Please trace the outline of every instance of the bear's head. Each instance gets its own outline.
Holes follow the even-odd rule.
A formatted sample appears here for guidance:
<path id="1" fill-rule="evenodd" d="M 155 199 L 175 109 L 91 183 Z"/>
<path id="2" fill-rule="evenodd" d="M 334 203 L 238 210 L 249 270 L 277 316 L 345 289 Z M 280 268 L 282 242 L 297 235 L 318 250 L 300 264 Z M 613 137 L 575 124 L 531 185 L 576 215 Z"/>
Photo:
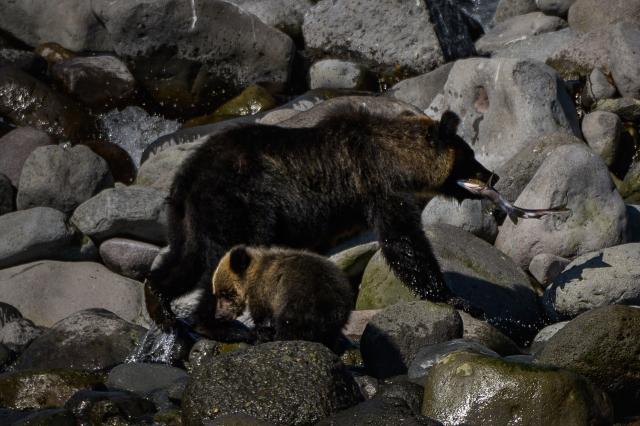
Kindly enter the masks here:
<path id="1" fill-rule="evenodd" d="M 445 111 L 435 130 L 436 134 L 429 136 L 437 140 L 439 149 L 446 150 L 452 160 L 449 171 L 446 179 L 439 189 L 439 193 L 445 196 L 454 198 L 459 201 L 466 199 L 480 199 L 482 196 L 470 192 L 460 186 L 457 181 L 476 180 L 491 185 L 495 184 L 498 181 L 499 177 L 487 169 L 476 160 L 474 151 L 462 138 L 457 135 L 457 131 L 460 121 L 459 117 L 454 113 L 450 111 Z"/>
<path id="2" fill-rule="evenodd" d="M 218 320 L 234 320 L 243 314 L 246 307 L 248 283 L 252 261 L 252 257 L 246 246 L 240 245 L 234 247 L 224 255 L 218 264 L 212 278 L 212 291 L 215 297 L 216 303 L 215 318 Z"/>

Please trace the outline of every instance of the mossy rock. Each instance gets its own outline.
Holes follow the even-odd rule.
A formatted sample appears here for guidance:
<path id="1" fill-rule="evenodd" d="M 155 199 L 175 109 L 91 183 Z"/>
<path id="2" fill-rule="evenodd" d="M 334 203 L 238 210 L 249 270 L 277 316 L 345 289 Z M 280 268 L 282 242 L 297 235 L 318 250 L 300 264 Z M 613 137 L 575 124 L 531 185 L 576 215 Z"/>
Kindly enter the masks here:
<path id="1" fill-rule="evenodd" d="M 436 419 L 446 424 L 503 425 L 542 425 L 575 426 L 591 424 L 612 424 L 613 412 L 607 395 L 584 378 L 569 371 L 507 361 L 482 355 L 463 352 L 456 352 L 445 357 L 431 368 L 426 380 L 422 414 Z"/>

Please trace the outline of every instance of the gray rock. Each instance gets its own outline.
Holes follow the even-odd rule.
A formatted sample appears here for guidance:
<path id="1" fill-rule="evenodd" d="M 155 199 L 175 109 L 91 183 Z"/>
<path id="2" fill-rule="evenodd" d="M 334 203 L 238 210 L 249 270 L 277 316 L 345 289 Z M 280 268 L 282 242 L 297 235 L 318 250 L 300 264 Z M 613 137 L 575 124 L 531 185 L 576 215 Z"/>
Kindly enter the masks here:
<path id="1" fill-rule="evenodd" d="M 10 179 L 3 174 L 0 174 L 0 216 L 15 211 L 15 191 L 11 183 Z"/>
<path id="2" fill-rule="evenodd" d="M 567 320 L 562 322 L 555 323 L 545 327 L 539 331 L 534 338 L 531 345 L 531 353 L 535 354 L 536 353 L 540 352 L 550 338 L 552 337 L 560 330 L 569 323 Z"/>
<path id="3" fill-rule="evenodd" d="M 309 70 L 309 81 L 311 89 L 328 88 L 337 88 L 365 90 L 372 87 L 373 80 L 365 67 L 357 63 L 335 59 L 326 59 L 314 63 Z"/>
<path id="4" fill-rule="evenodd" d="M 520 354 L 522 351 L 515 342 L 496 328 L 484 321 L 477 319 L 462 311 L 458 311 L 463 321 L 463 334 L 462 338 L 467 341 L 475 342 L 494 351 L 503 356 Z"/>
<path id="5" fill-rule="evenodd" d="M 115 274 L 109 271 L 103 266 L 97 263 L 81 262 L 38 261 L 31 263 L 0 270 L 0 291 L 3 301 L 17 307 L 23 315 L 39 325 L 50 326 L 59 321 L 80 310 L 97 307 L 108 309 L 128 321 L 145 324 L 144 313 L 145 313 L 142 284 Z"/>
<path id="6" fill-rule="evenodd" d="M 112 271 L 129 278 L 140 281 L 143 281 L 149 271 L 151 265 L 160 250 L 160 247 L 150 244 L 133 240 L 118 238 L 114 238 L 104 242 L 99 246 L 100 255 L 105 265 Z"/>
<path id="7" fill-rule="evenodd" d="M 123 362 L 145 332 L 144 328 L 126 321 L 111 312 L 104 309 L 88 309 L 73 314 L 56 323 L 52 328 L 36 339 L 24 350 L 14 364 L 16 370 L 30 369 L 69 368 L 97 371 L 107 369 Z"/>
<path id="8" fill-rule="evenodd" d="M 173 120 L 169 120 L 157 115 L 151 115 L 141 108 L 136 106 L 129 106 L 121 110 L 113 110 L 105 114 L 101 119 L 101 126 L 104 128 L 107 140 L 123 148 L 130 155 L 136 166 L 140 166 L 140 161 L 142 154 L 148 145 L 160 137 L 177 131 L 180 127 L 180 122 Z"/>
<path id="9" fill-rule="evenodd" d="M 454 63 L 447 63 L 428 73 L 415 77 L 403 80 L 393 86 L 387 93 L 389 95 L 397 99 L 413 105 L 422 110 L 427 109 L 438 94 L 442 92 L 450 71 Z"/>
<path id="10" fill-rule="evenodd" d="M 492 57 L 497 58 L 529 59 L 546 63 L 558 51 L 564 48 L 579 38 L 579 33 L 569 28 L 560 30 L 541 34 L 514 41 L 508 45 L 493 52 Z"/>
<path id="11" fill-rule="evenodd" d="M 605 249 L 580 256 L 573 260 L 545 291 L 543 303 L 550 316 L 556 320 L 573 318 L 581 313 L 598 307 L 615 304 L 624 305 L 635 305 L 640 304 L 640 243 L 631 243 Z"/>
<path id="12" fill-rule="evenodd" d="M 362 0 L 357 2 L 321 0 L 305 15 L 303 30 L 306 47 L 334 55 L 359 57 L 379 66 L 388 67 L 400 66 L 412 72 L 423 73 L 430 71 L 450 60 L 471 55 L 474 49 L 469 35 L 459 10 L 454 6 L 442 2 L 388 1 Z"/>
<path id="13" fill-rule="evenodd" d="M 176 173 L 178 172 L 180 166 L 204 141 L 206 137 L 195 142 L 177 145 L 163 150 L 152 157 L 141 165 L 136 180 L 136 185 L 152 188 L 165 193 L 168 193 Z"/>
<path id="14" fill-rule="evenodd" d="M 73 96 L 84 104 L 99 110 L 104 110 L 125 104 L 134 98 L 136 87 L 135 79 L 124 62 L 114 56 L 108 55 L 98 55 L 100 56 L 77 57 L 62 61 L 55 64 L 50 68 L 53 79 L 61 85 L 67 93 Z"/>
<path id="15" fill-rule="evenodd" d="M 146 57 L 166 63 L 173 62 L 176 73 L 167 77 L 180 78 L 181 73 L 190 73 L 195 62 L 203 64 L 199 73 L 193 73 L 192 90 L 207 89 L 215 79 L 237 89 L 256 82 L 282 84 L 289 80 L 291 62 L 294 52 L 294 43 L 287 35 L 264 24 L 255 16 L 242 10 L 233 4 L 217 0 L 188 2 L 181 0 L 163 0 L 151 3 L 140 0 L 114 3 L 108 0 L 94 0 L 92 4 L 94 12 L 109 33 L 115 52 L 122 58 L 141 58 L 134 72 L 140 74 L 150 62 Z M 162 56 L 167 51 L 174 52 L 169 58 Z M 165 80 L 168 75 L 165 67 Z"/>
<path id="16" fill-rule="evenodd" d="M 19 184 L 20 175 L 24 164 L 27 159 L 34 150 L 40 147 L 55 144 L 53 138 L 43 131 L 28 127 L 19 127 L 0 138 L 0 172 L 9 178 L 13 186 L 17 188 Z"/>
<path id="17" fill-rule="evenodd" d="M 605 111 L 614 113 L 620 117 L 624 121 L 636 121 L 640 116 L 640 100 L 629 98 L 620 98 L 616 99 L 604 99 L 598 102 L 595 106 L 595 110 L 600 111 Z"/>
<path id="18" fill-rule="evenodd" d="M 495 23 L 499 23 L 515 16 L 526 14 L 537 10 L 536 4 L 536 0 L 500 0 L 497 7 L 494 18 Z"/>
<path id="19" fill-rule="evenodd" d="M 66 0 L 54 4 L 45 0 L 39 0 L 31 2 L 16 2 L 9 0 L 1 0 L 0 6 L 4 13 L 0 17 L 0 28 L 32 47 L 47 42 L 56 42 L 69 49 L 77 51 L 86 50 L 104 51 L 111 50 L 108 34 L 93 13 L 91 3 L 84 0 Z"/>
<path id="20" fill-rule="evenodd" d="M 567 14 L 571 5 L 577 0 L 536 0 L 536 5 L 540 10 L 546 14 L 556 16 L 565 17 Z"/>
<path id="21" fill-rule="evenodd" d="M 70 222 L 87 235 L 98 242 L 115 237 L 129 237 L 153 243 L 165 244 L 166 240 L 166 212 L 165 195 L 157 190 L 140 186 L 118 187 L 104 191 L 80 205 L 75 211 Z"/>
<path id="22" fill-rule="evenodd" d="M 615 45 L 611 46 L 611 65 L 610 63 L 611 74 L 618 90 L 623 97 L 640 98 L 640 83 L 637 77 L 640 72 L 640 1 L 635 1 L 638 15 L 638 21 L 634 23 L 626 22 L 622 22 L 616 25 L 612 29 L 612 34 L 616 41 Z"/>
<path id="23" fill-rule="evenodd" d="M 385 309 L 370 320 L 362 336 L 360 343 L 360 348 L 365 365 L 370 374 L 378 378 L 386 378 L 405 373 L 418 352 L 423 346 L 445 342 L 452 339 L 462 337 L 462 321 L 458 313 L 450 306 L 424 301 L 398 303 Z"/>
<path id="24" fill-rule="evenodd" d="M 32 321 L 24 318 L 19 318 L 5 324 L 0 330 L 0 343 L 17 353 L 21 353 L 31 342 L 43 334 L 45 330 L 44 328 L 35 326 Z"/>
<path id="25" fill-rule="evenodd" d="M 463 339 L 454 339 L 446 342 L 426 346 L 419 350 L 408 369 L 408 378 L 414 383 L 423 386 L 427 375 L 432 366 L 451 353 L 460 351 L 481 354 L 496 358 L 501 356 L 492 350 L 476 342 L 470 341 Z"/>
<path id="26" fill-rule="evenodd" d="M 566 133 L 579 135 L 580 131 L 574 105 L 558 75 L 549 67 L 535 61 L 502 58 L 494 59 L 484 59 L 477 58 L 457 61 L 452 69 L 444 89 L 444 105 L 458 114 L 462 120 L 459 130 L 460 136 L 470 143 L 476 153 L 476 158 L 486 167 L 490 169 L 503 164 L 519 152 L 531 138 L 558 131 Z"/>
<path id="27" fill-rule="evenodd" d="M 313 0 L 230 0 L 228 1 L 238 6 L 242 9 L 258 17 L 261 21 L 270 26 L 278 29 L 291 36 L 294 40 L 301 39 L 302 35 L 302 27 L 304 15 L 315 3 Z"/>
<path id="28" fill-rule="evenodd" d="M 110 388 L 127 390 L 138 394 L 145 395 L 149 394 L 156 390 L 169 388 L 174 382 L 183 380 L 188 377 L 187 372 L 181 369 L 167 365 L 159 364 L 135 363 L 126 363 L 114 367 L 109 373 L 105 384 Z"/>
<path id="29" fill-rule="evenodd" d="M 422 212 L 422 224 L 425 226 L 443 223 L 458 227 L 477 236 L 490 243 L 494 242 L 498 232 L 496 220 L 490 212 L 487 205 L 480 200 L 465 200 L 461 203 L 455 200 L 450 199 L 440 196 L 436 196 L 430 201 Z"/>
<path id="30" fill-rule="evenodd" d="M 542 253 L 533 257 L 529 266 L 529 271 L 539 283 L 546 287 L 549 284 L 561 273 L 570 262 L 570 260 L 565 258 L 546 253 Z"/>
<path id="31" fill-rule="evenodd" d="M 622 122 L 616 114 L 603 111 L 595 111 L 585 116 L 582 123 L 582 131 L 586 141 L 591 148 L 602 158 L 608 167 L 612 166 L 616 158 L 621 135 L 623 128 Z"/>
<path id="32" fill-rule="evenodd" d="M 72 246 L 79 245 L 80 235 L 66 224 L 66 217 L 62 212 L 48 207 L 36 207 L 36 208 L 10 213 L 0 216 L 0 233 L 3 237 L 0 241 L 0 268 L 4 268 L 41 259 L 63 259 L 68 257 Z"/>
<path id="33" fill-rule="evenodd" d="M 535 255 L 542 253 L 548 253 L 568 258 L 622 243 L 626 237 L 626 212 L 624 203 L 609 176 L 609 171 L 603 162 L 594 152 L 584 145 L 572 144 L 556 148 L 543 163 L 517 199 L 515 205 L 527 208 L 547 208 L 553 206 L 564 205 L 571 210 L 569 214 L 545 216 L 539 220 L 522 220 L 516 226 L 508 220 L 501 226 L 495 246 L 523 267 L 527 267 Z"/>
<path id="34" fill-rule="evenodd" d="M 17 197 L 17 206 L 19 210 L 42 206 L 55 208 L 67 214 L 71 214 L 76 207 L 102 190 L 113 185 L 113 179 L 106 161 L 85 146 L 80 145 L 68 148 L 61 146 L 46 146 L 35 149 L 25 162 L 21 174 Z"/>
<path id="35" fill-rule="evenodd" d="M 595 67 L 589 76 L 588 76 L 582 96 L 582 102 L 585 107 L 590 108 L 598 101 L 614 97 L 617 89 L 601 69 Z"/>
<path id="36" fill-rule="evenodd" d="M 614 305 L 595 309 L 581 315 L 571 321 L 548 340 L 542 351 L 536 355 L 536 363 L 550 365 L 571 370 L 586 377 L 610 395 L 617 417 L 638 414 L 637 402 L 640 395 L 640 368 L 637 355 L 640 351 L 640 310 L 636 307 Z"/>
<path id="37" fill-rule="evenodd" d="M 353 406 L 363 399 L 357 385 L 344 366 L 332 352 L 321 344 L 301 341 L 285 341 L 268 343 L 214 357 L 194 370 L 183 397 L 183 420 L 187 424 L 198 424 L 228 414 L 243 414 L 280 424 L 296 425 L 313 423 L 338 411 Z"/>
<path id="38" fill-rule="evenodd" d="M 479 354 L 456 352 L 449 355 L 432 367 L 426 379 L 422 414 L 436 418 L 448 425 L 461 424 L 473 424 L 493 426 L 519 423 L 530 425 L 548 424 L 557 425 L 612 424 L 613 412 L 607 396 L 587 380 L 572 372 L 497 359 Z"/>
<path id="39" fill-rule="evenodd" d="M 477 52 L 481 55 L 490 55 L 494 52 L 510 45 L 514 43 L 536 35 L 560 30 L 566 27 L 567 23 L 563 19 L 553 16 L 549 16 L 539 12 L 533 12 L 523 15 L 514 16 L 499 23 L 478 40 L 475 44 Z"/>
<path id="40" fill-rule="evenodd" d="M 576 30 L 583 32 L 591 31 L 598 28 L 607 27 L 622 21 L 640 22 L 640 1 L 636 0 L 611 0 L 607 2 L 606 7 L 598 0 L 576 0 L 569 9 L 568 16 L 569 25 Z"/>

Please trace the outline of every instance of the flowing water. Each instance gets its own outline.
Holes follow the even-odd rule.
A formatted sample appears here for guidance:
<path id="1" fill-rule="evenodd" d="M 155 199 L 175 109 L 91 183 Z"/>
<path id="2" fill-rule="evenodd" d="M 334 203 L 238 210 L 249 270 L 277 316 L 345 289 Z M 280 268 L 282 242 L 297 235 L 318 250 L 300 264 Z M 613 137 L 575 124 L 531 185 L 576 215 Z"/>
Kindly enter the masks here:
<path id="1" fill-rule="evenodd" d="M 196 4 L 196 0 L 190 0 L 191 6 L 192 16 L 191 21 L 191 25 L 190 29 L 193 30 L 195 29 L 196 24 L 198 20 Z"/>
<path id="2" fill-rule="evenodd" d="M 130 363 L 142 363 L 140 362 L 173 364 L 180 359 L 185 349 L 185 342 L 178 335 L 177 331 L 165 332 L 153 325 L 142 338 L 128 357 L 125 362 Z"/>

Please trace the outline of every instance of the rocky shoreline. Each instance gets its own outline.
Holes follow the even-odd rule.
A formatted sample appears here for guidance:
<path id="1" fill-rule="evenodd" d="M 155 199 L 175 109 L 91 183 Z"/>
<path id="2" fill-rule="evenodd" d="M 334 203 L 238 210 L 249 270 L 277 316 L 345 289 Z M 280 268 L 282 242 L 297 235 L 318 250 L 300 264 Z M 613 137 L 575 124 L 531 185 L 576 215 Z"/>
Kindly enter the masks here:
<path id="1" fill-rule="evenodd" d="M 0 1 L 0 425 L 308 425 L 375 425 L 638 424 L 640 417 L 640 204 L 640 1 L 548 0 L 332 0 L 129 0 L 125 2 L 72 0 L 20 2 Z M 166 196 L 177 169 L 204 139 L 247 121 L 293 128 L 312 126 L 347 105 L 390 117 L 424 113 L 437 120 L 447 108 L 461 116 L 460 132 L 483 164 L 501 177 L 496 188 L 516 205 L 528 208 L 568 207 L 572 215 L 511 223 L 484 201 L 453 202 L 437 196 L 422 211 L 422 222 L 451 291 L 486 315 L 478 319 L 448 306 L 419 300 L 393 274 L 368 233 L 325 252 L 360 288 L 345 334 L 352 342 L 340 357 L 320 344 L 300 341 L 274 342 L 255 346 L 158 333 L 145 310 L 143 280 L 167 240 Z M 197 293 L 175 301 L 177 312 L 189 313 Z"/>

